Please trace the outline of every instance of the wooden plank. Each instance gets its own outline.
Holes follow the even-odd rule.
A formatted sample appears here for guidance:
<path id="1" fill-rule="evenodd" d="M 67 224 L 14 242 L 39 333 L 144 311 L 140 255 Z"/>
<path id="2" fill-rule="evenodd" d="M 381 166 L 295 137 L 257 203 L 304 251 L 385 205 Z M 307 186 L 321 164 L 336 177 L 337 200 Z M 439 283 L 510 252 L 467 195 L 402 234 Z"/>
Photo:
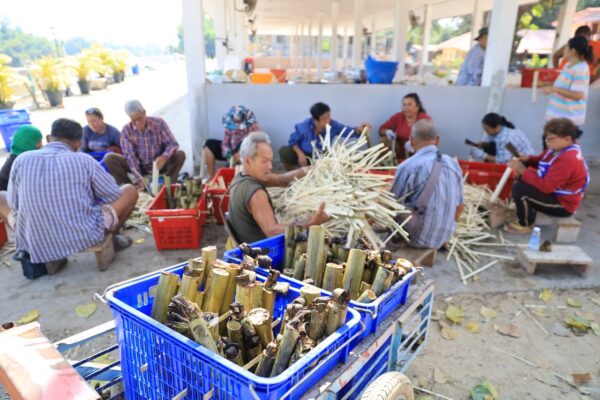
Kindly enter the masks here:
<path id="1" fill-rule="evenodd" d="M 516 258 L 529 274 L 534 274 L 538 265 L 570 266 L 574 268 L 582 277 L 586 277 L 590 267 L 594 261 L 577 246 L 552 244 L 552 252 L 543 252 L 530 250 L 527 245 L 518 245 Z"/>

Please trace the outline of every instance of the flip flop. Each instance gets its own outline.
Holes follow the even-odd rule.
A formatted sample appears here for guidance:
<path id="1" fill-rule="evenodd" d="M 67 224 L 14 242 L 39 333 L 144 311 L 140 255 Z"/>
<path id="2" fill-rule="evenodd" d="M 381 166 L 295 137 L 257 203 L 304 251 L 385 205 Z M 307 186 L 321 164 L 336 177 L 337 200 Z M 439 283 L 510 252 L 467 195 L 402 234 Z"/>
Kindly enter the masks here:
<path id="1" fill-rule="evenodd" d="M 528 234 L 532 232 L 533 228 L 533 226 L 529 227 L 520 225 L 519 223 L 511 222 L 504 228 L 504 230 L 511 233 L 520 234 Z"/>
<path id="2" fill-rule="evenodd" d="M 120 251 L 128 247 L 132 244 L 132 239 L 129 237 L 124 235 L 118 234 L 116 234 L 113 239 L 114 247 L 115 251 Z"/>

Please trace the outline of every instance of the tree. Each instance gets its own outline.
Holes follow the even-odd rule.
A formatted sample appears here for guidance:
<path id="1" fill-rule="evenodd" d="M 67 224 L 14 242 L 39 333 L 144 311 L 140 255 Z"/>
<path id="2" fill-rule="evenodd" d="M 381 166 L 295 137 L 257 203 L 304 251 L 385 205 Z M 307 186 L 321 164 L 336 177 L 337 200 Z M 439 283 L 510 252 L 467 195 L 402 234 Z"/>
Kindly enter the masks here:
<path id="1" fill-rule="evenodd" d="M 206 56 L 212 58 L 215 56 L 215 28 L 213 19 L 209 16 L 205 14 L 204 24 L 204 28 L 205 50 Z M 183 28 L 181 24 L 177 26 L 178 46 L 178 51 L 183 54 L 184 51 L 184 47 Z"/>
<path id="2" fill-rule="evenodd" d="M 80 37 L 76 37 L 65 41 L 64 46 L 65 51 L 67 55 L 74 55 L 79 53 L 83 50 L 91 47 L 92 43 L 88 40 L 84 38 Z"/>
<path id="3" fill-rule="evenodd" d="M 6 19 L 0 21 L 0 53 L 6 54 L 12 58 L 11 65 L 15 67 L 23 66 L 28 62 L 53 53 L 54 47 L 50 41 L 44 38 L 25 33 L 19 28 L 12 28 Z"/>

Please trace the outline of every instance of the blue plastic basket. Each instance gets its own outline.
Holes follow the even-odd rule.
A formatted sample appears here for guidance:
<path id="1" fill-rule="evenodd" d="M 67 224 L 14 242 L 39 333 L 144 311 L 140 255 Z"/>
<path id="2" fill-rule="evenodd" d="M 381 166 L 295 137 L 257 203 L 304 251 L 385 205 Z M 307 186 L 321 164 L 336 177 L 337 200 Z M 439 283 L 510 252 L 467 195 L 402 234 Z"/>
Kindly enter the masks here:
<path id="1" fill-rule="evenodd" d="M 368 83 L 391 84 L 395 75 L 398 66 L 398 62 L 394 61 L 379 61 L 375 59 L 370 56 L 369 55 L 365 61 L 365 67 L 367 79 Z"/>
<path id="2" fill-rule="evenodd" d="M 365 330 L 361 337 L 361 339 L 376 331 L 379 323 L 396 308 L 400 305 L 405 304 L 410 284 L 415 276 L 416 270 L 413 269 L 412 273 L 407 274 L 404 279 L 396 283 L 386 291 L 377 297 L 376 301 L 369 303 L 362 303 L 354 301 L 350 301 L 350 306 L 360 312 L 362 321 L 365 325 Z M 281 270 L 284 263 L 285 249 L 285 236 L 282 234 L 253 243 L 251 247 L 260 247 L 264 249 L 268 249 L 268 255 L 272 258 L 274 267 Z M 225 252 L 224 259 L 229 262 L 238 263 L 242 262 L 242 252 L 237 248 Z M 279 280 L 283 282 L 289 282 L 292 287 L 299 289 L 307 285 L 304 282 L 282 275 Z M 258 272 L 264 275 L 269 274 L 266 270 L 261 268 L 257 268 Z M 327 296 L 331 296 L 331 292 L 323 290 L 322 291 Z"/>
<path id="3" fill-rule="evenodd" d="M 176 397 L 198 399 L 213 390 L 213 398 L 222 399 L 298 399 L 304 391 L 312 386 L 339 362 L 343 363 L 356 339 L 362 333 L 359 313 L 349 307 L 345 325 L 324 340 L 314 349 L 279 375 L 271 378 L 258 377 L 235 364 L 209 351 L 191 340 L 159 323 L 149 317 L 153 301 L 153 291 L 158 283 L 160 271 L 114 286 L 107 293 L 106 297 L 115 317 L 117 338 L 120 350 L 125 391 L 127 399 L 170 399 Z M 280 317 L 288 303 L 301 294 L 291 287 L 286 297 L 277 295 L 273 318 Z M 166 271 L 182 275 L 186 262 L 166 269 Z M 264 277 L 257 275 L 258 280 L 264 281 Z"/>
<path id="4" fill-rule="evenodd" d="M 0 132 L 4 141 L 7 152 L 10 152 L 10 147 L 12 140 L 12 138 L 16 132 L 21 126 L 30 124 L 29 113 L 25 110 L 0 110 Z"/>

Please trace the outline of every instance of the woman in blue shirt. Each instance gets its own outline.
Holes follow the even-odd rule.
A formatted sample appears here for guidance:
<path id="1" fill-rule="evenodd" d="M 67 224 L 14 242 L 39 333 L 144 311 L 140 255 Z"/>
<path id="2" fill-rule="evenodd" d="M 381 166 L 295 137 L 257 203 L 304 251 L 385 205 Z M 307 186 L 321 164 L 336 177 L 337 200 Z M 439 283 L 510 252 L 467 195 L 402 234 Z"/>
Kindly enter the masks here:
<path id="1" fill-rule="evenodd" d="M 98 108 L 94 107 L 89 109 L 85 112 L 86 119 L 88 123 L 83 129 L 82 145 L 81 150 L 86 153 L 99 152 L 114 152 L 122 154 L 120 146 L 120 133 L 118 129 L 111 125 L 105 123 L 103 114 Z"/>
<path id="2" fill-rule="evenodd" d="M 314 142 L 317 149 L 321 149 L 322 147 L 319 137 L 326 135 L 326 125 L 331 125 L 330 136 L 331 140 L 340 135 L 346 136 L 351 135 L 359 137 L 365 127 L 369 128 L 371 127 L 368 123 L 364 123 L 357 127 L 350 127 L 340 123 L 332 119 L 330 107 L 326 103 L 318 102 L 313 105 L 310 109 L 311 117 L 295 125 L 295 130 L 291 135 L 287 146 L 280 148 L 279 153 L 282 162 L 287 170 L 292 170 L 309 165 L 309 160 L 313 155 L 313 147 L 312 143 Z"/>

